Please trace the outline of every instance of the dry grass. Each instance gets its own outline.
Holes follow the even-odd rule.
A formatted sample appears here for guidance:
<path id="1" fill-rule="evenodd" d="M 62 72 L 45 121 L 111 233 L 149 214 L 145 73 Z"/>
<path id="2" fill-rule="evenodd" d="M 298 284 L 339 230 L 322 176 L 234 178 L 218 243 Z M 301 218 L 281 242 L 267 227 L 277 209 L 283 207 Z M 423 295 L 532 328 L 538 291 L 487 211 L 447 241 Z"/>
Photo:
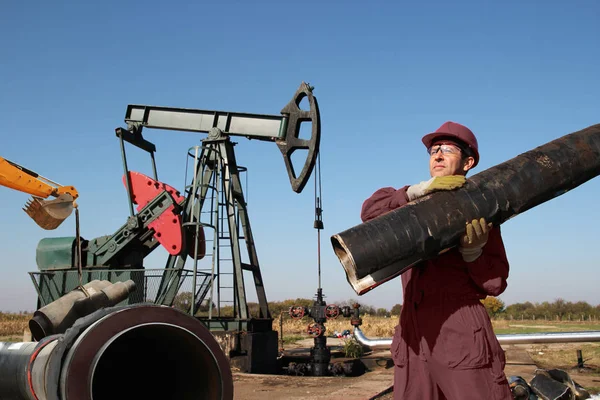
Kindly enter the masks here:
<path id="1" fill-rule="evenodd" d="M 362 321 L 361 329 L 367 336 L 378 337 L 392 337 L 394 328 L 398 321 L 398 317 L 386 318 L 366 315 L 361 317 Z M 311 318 L 305 317 L 300 320 L 292 320 L 287 314 L 283 314 L 283 336 L 298 335 L 303 335 L 308 337 L 307 332 L 308 325 L 314 322 Z M 328 320 L 325 324 L 327 330 L 326 335 L 333 334 L 334 331 L 341 332 L 345 330 L 353 331 L 350 323 L 350 319 L 339 315 L 336 319 Z M 280 327 L 280 316 L 273 321 L 273 329 L 277 330 L 281 336 Z"/>
<path id="2" fill-rule="evenodd" d="M 4 313 L 0 312 L 0 338 L 18 335 L 22 335 L 24 331 L 28 326 L 28 322 L 32 315 L 31 314 L 17 313 Z"/>
<path id="3" fill-rule="evenodd" d="M 498 334 L 572 331 L 595 331 L 600 330 L 600 322 L 558 321 L 509 320 L 495 319 L 492 323 L 494 331 Z M 393 316 L 389 318 L 365 315 L 361 317 L 363 322 L 360 328 L 368 337 L 391 337 L 398 322 L 398 316 Z M 307 335 L 306 330 L 308 325 L 314 322 L 311 318 L 305 317 L 300 320 L 292 320 L 287 314 L 283 314 L 283 332 L 284 336 L 296 335 Z M 327 329 L 326 334 L 331 334 L 335 331 L 341 332 L 347 329 L 352 330 L 350 319 L 339 315 L 336 319 L 327 321 L 325 325 Z M 276 317 L 273 324 L 273 329 L 280 331 L 280 317 Z"/>
<path id="4" fill-rule="evenodd" d="M 527 350 L 531 357 L 540 368 L 557 368 L 568 369 L 576 367 L 578 363 L 577 350 L 581 350 L 584 366 L 597 374 L 600 374 L 600 344 L 596 343 L 566 343 L 562 344 L 541 344 L 533 345 Z"/>
<path id="5" fill-rule="evenodd" d="M 594 343 L 563 343 L 520 345 L 516 347 L 526 347 L 526 350 L 539 368 L 559 368 L 568 370 L 574 368 L 578 365 L 578 355 L 577 350 L 581 351 L 586 372 L 596 375 L 600 375 L 600 343 Z M 510 334 L 546 332 L 600 331 L 600 321 L 571 321 L 495 320 L 493 322 L 494 329 L 497 334 Z"/>

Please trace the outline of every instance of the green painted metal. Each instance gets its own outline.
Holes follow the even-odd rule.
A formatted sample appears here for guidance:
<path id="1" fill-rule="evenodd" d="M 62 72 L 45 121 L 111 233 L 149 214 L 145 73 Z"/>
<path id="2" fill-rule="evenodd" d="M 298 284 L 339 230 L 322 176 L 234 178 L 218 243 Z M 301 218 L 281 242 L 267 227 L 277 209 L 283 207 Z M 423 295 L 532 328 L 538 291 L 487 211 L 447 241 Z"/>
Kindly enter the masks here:
<path id="1" fill-rule="evenodd" d="M 101 265 L 112 266 L 117 268 L 126 266 L 123 258 L 129 258 L 130 255 L 126 248 L 129 246 L 134 245 L 140 257 L 132 266 L 141 266 L 143 258 L 149 254 L 159 243 L 151 239 L 145 240 L 144 234 L 149 232 L 148 225 L 152 222 L 171 206 L 174 205 L 174 201 L 167 191 L 164 191 L 151 201 L 134 217 L 130 217 L 126 223 L 116 232 L 112 235 L 95 239 L 89 243 L 89 254 L 93 255 L 92 259 L 88 256 L 87 265 Z"/>
<path id="2" fill-rule="evenodd" d="M 160 244 L 151 237 L 147 238 L 149 230 L 148 225 L 157 218 L 169 207 L 174 204 L 172 197 L 165 191 L 151 201 L 135 217 L 130 217 L 126 223 L 113 234 L 99 237 L 88 241 L 82 238 L 82 267 L 105 267 L 122 268 L 126 267 L 135 268 L 142 267 L 144 258 Z M 36 251 L 36 260 L 38 268 L 41 271 L 71 268 L 77 269 L 76 237 L 61 237 L 59 238 L 43 238 L 38 244 Z"/>
<path id="3" fill-rule="evenodd" d="M 271 332 L 273 319 L 271 318 L 254 318 L 242 319 L 235 317 L 215 317 L 209 318 L 196 316 L 196 318 L 206 326 L 210 331 L 233 331 Z"/>
<path id="4" fill-rule="evenodd" d="M 95 279 L 107 280 L 113 283 L 126 281 L 132 279 L 136 284 L 136 289 L 124 304 L 133 304 L 143 302 L 153 302 L 153 298 L 158 289 L 160 280 L 165 273 L 164 269 L 122 269 L 100 268 L 82 268 L 81 283 L 85 285 Z M 80 283 L 78 270 L 71 268 L 57 270 L 48 270 L 29 273 L 38 294 L 38 303 L 42 306 L 51 303 L 70 291 L 78 287 Z M 178 288 L 178 293 L 189 291 L 192 272 L 188 270 L 181 270 L 182 279 L 181 284 Z"/>
<path id="5" fill-rule="evenodd" d="M 71 268 L 60 270 L 47 270 L 43 272 L 30 272 L 31 276 L 38 295 L 38 303 L 43 306 L 49 304 L 63 296 L 67 293 L 79 287 L 80 283 L 79 275 L 77 270 Z M 145 277 L 144 270 L 122 270 L 100 269 L 83 269 L 81 283 L 84 285 L 94 280 L 107 280 L 113 283 L 126 281 L 130 279 L 134 281 L 137 289 L 128 297 L 128 299 L 119 304 L 126 305 L 144 302 L 144 291 Z"/>
<path id="6" fill-rule="evenodd" d="M 36 249 L 36 262 L 39 270 L 41 271 L 58 269 L 71 268 L 73 264 L 73 254 L 75 253 L 76 243 L 76 237 L 58 237 L 56 238 L 45 238 L 40 240 Z"/>
<path id="7" fill-rule="evenodd" d="M 230 319 L 215 317 L 211 319 L 200 318 L 196 318 L 201 322 L 211 331 L 248 331 L 249 327 L 249 320 Z"/>
<path id="8" fill-rule="evenodd" d="M 249 271 L 252 275 L 252 282 L 257 294 L 261 318 L 271 318 L 264 286 L 240 177 L 240 171 L 244 168 L 237 165 L 234 149 L 234 144 L 228 136 L 220 136 L 215 132 L 210 139 L 204 139 L 201 151 L 193 155 L 195 168 L 193 182 L 186 187 L 186 199 L 182 206 L 183 210 L 182 219 L 184 224 L 192 225 L 201 223 L 201 214 L 214 207 L 216 213 L 211 212 L 212 218 L 201 225 L 206 227 L 215 228 L 212 259 L 213 267 L 210 273 L 216 278 L 218 283 L 210 286 L 195 286 L 194 306 L 198 307 L 206 300 L 217 305 L 217 310 L 222 308 L 222 303 L 230 302 L 222 299 L 220 294 L 223 289 L 232 290 L 231 303 L 235 317 L 244 320 L 249 318 L 244 271 Z M 183 269 L 188 257 L 186 253 L 175 256 L 169 256 L 160 290 L 156 300 L 158 304 L 172 304 L 180 278 L 179 271 Z M 227 256 L 221 257 L 220 245 L 227 248 Z M 198 267 L 198 261 L 192 259 L 194 272 Z M 242 252 L 246 252 L 248 263 L 243 262 Z M 232 274 L 232 283 L 225 280 L 228 274 Z M 208 196 L 209 187 L 213 189 L 213 194 Z M 217 291 L 216 295 L 211 291 L 209 296 L 209 288 Z M 216 319 L 221 318 L 219 310 Z M 205 203 L 215 202 L 213 206 Z M 231 262 L 231 269 L 226 268 Z M 206 205 L 210 209 L 203 210 Z"/>

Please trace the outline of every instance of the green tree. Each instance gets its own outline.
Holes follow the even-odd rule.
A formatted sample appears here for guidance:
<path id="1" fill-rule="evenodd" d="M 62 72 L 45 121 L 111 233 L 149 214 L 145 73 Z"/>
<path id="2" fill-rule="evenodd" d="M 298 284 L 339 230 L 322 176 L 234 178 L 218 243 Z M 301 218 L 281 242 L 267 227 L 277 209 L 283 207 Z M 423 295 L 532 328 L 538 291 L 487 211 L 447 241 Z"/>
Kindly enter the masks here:
<path id="1" fill-rule="evenodd" d="M 560 298 L 557 298 L 551 305 L 551 309 L 553 314 L 558 316 L 561 321 L 568 313 L 568 307 L 567 303 L 564 299 Z"/>
<path id="2" fill-rule="evenodd" d="M 385 317 L 389 316 L 388 310 L 385 308 L 378 308 L 376 311 L 376 315 L 380 317 Z"/>
<path id="3" fill-rule="evenodd" d="M 578 301 L 572 305 L 572 312 L 577 319 L 582 318 L 582 316 L 584 320 L 588 318 L 590 314 L 592 314 L 593 310 L 592 306 L 586 302 L 582 301 Z"/>
<path id="4" fill-rule="evenodd" d="M 269 302 L 269 310 L 272 316 L 277 317 L 283 312 L 285 314 L 289 312 L 290 307 L 295 306 L 299 306 L 306 307 L 310 308 L 313 304 L 315 300 L 303 298 L 298 298 L 296 299 L 290 299 L 279 301 Z"/>
<path id="5" fill-rule="evenodd" d="M 481 300 L 482 303 L 486 309 L 490 318 L 496 317 L 500 315 L 505 309 L 505 305 L 503 301 L 493 296 L 487 296 L 485 299 Z"/>
<path id="6" fill-rule="evenodd" d="M 374 307 L 353 299 L 348 299 L 350 300 L 341 301 L 337 303 L 336 303 L 340 308 L 346 306 L 350 307 L 350 309 L 353 309 L 353 305 L 355 304 L 359 304 L 360 306 L 360 314 L 363 315 L 376 315 L 377 311 Z"/>
<path id="7" fill-rule="evenodd" d="M 396 304 L 391 308 L 390 313 L 391 315 L 398 316 L 401 314 L 402 306 L 402 304 Z"/>

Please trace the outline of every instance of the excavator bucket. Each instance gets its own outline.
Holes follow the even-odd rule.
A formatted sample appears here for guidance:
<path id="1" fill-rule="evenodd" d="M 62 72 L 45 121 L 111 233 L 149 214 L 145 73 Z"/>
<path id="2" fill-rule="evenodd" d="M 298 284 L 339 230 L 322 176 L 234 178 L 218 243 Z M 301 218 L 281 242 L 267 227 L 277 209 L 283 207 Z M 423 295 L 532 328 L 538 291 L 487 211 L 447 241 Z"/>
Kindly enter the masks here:
<path id="1" fill-rule="evenodd" d="M 39 197 L 33 196 L 28 201 L 23 209 L 40 227 L 47 230 L 51 230 L 55 229 L 62 224 L 63 221 L 70 216 L 74 208 L 74 198 L 69 194 L 61 194 L 56 199 L 50 200 L 45 200 Z"/>

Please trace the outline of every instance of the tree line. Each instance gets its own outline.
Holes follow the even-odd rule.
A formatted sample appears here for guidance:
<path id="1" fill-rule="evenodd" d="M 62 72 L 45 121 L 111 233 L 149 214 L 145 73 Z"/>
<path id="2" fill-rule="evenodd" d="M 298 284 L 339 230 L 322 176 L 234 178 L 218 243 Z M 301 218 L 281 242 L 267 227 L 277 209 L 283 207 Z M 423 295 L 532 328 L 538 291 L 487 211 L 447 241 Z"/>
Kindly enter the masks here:
<path id="1" fill-rule="evenodd" d="M 506 319 L 552 320 L 567 321 L 586 321 L 591 320 L 596 321 L 600 320 L 600 305 L 593 306 L 586 302 L 582 301 L 572 302 L 559 298 L 551 302 L 532 303 L 532 302 L 517 303 L 506 306 L 501 300 L 493 297 L 487 297 L 483 302 L 491 318 Z"/>
<path id="2" fill-rule="evenodd" d="M 593 306 L 583 301 L 572 302 L 559 298 L 551 302 L 534 303 L 530 302 L 516 303 L 506 306 L 502 300 L 496 297 L 489 296 L 481 301 L 492 319 L 512 319 L 576 321 L 600 321 L 600 305 Z M 351 307 L 356 303 L 360 304 L 360 315 L 366 315 L 384 317 L 399 317 L 403 304 L 396 304 L 389 309 L 382 307 L 374 307 L 354 299 L 329 303 L 342 307 L 346 306 Z M 291 306 L 301 306 L 311 308 L 315 299 L 297 298 L 280 301 L 269 301 L 269 311 L 273 317 L 277 317 L 282 313 L 287 314 Z M 188 309 L 191 298 L 191 292 L 179 293 L 175 300 L 174 307 L 184 310 Z M 259 308 L 258 303 L 249 302 L 248 306 L 250 315 L 259 316 Z M 231 314 L 231 307 L 225 307 L 221 309 L 223 315 Z M 208 311 L 208 306 L 202 306 L 198 313 L 204 313 Z"/>

